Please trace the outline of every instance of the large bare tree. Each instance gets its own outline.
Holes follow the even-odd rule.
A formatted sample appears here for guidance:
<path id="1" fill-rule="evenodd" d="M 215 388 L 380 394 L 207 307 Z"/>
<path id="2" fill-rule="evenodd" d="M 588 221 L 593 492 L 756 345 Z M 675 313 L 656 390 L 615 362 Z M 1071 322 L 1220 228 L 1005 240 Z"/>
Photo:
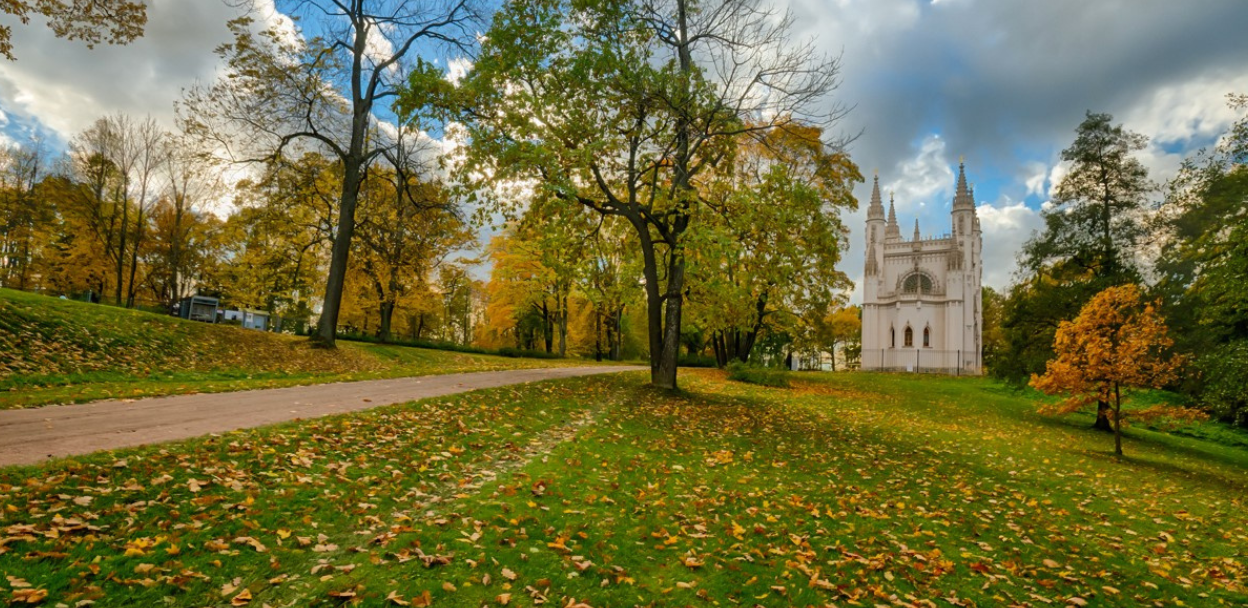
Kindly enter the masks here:
<path id="1" fill-rule="evenodd" d="M 181 105 L 180 118 L 186 131 L 199 137 L 229 160 L 261 161 L 292 152 L 291 147 L 318 150 L 341 162 L 343 179 L 322 310 L 314 340 L 327 347 L 334 344 L 360 188 L 371 165 L 394 143 L 379 126 L 378 115 L 389 112 L 387 103 L 413 64 L 426 65 L 415 57 L 440 50 L 463 56 L 474 46 L 481 13 L 476 0 L 318 0 L 278 1 L 275 7 L 284 14 L 301 19 L 293 24 L 277 16 L 276 25 L 258 32 L 251 13 L 231 23 L 235 41 L 218 49 L 227 64 L 226 74 L 213 86 L 191 90 Z"/>

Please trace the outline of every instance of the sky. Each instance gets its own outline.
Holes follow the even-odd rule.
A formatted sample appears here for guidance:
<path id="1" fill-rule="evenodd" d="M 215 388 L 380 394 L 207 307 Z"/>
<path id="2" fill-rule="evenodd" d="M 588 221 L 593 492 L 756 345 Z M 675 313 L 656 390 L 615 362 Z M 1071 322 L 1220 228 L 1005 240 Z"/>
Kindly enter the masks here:
<path id="1" fill-rule="evenodd" d="M 1214 142 L 1237 117 L 1226 107 L 1226 93 L 1248 93 L 1248 1 L 1230 0 L 790 0 L 776 4 L 795 16 L 794 41 L 807 39 L 841 59 L 842 83 L 834 99 L 853 108 L 839 125 L 844 134 L 858 134 L 849 151 L 867 178 L 855 191 L 862 206 L 844 218 L 852 233 L 842 267 L 857 284 L 862 280 L 863 229 L 872 172 L 878 170 L 883 190 L 895 192 L 898 217 L 906 235 L 917 218 L 925 235 L 946 233 L 958 159 L 964 156 L 968 178 L 975 186 L 985 245 L 984 284 L 1000 289 L 1009 285 L 1019 247 L 1041 223 L 1038 213 L 1064 169 L 1058 159 L 1087 111 L 1112 113 L 1116 121 L 1150 138 L 1149 148 L 1139 154 L 1155 181 L 1169 179 L 1183 157 Z M 212 81 L 222 69 L 212 49 L 229 40 L 226 22 L 239 12 L 219 0 L 149 0 L 149 24 L 144 38 L 125 46 L 97 46 L 94 50 L 57 38 L 35 22 L 12 27 L 17 61 L 0 61 L 0 143 L 22 142 L 35 133 L 56 150 L 100 116 L 122 112 L 138 117 L 150 115 L 170 129 L 174 126 L 174 104 L 186 87 Z M 459 57 L 427 57 L 447 65 Z M 860 301 L 857 287 L 850 301 Z"/>

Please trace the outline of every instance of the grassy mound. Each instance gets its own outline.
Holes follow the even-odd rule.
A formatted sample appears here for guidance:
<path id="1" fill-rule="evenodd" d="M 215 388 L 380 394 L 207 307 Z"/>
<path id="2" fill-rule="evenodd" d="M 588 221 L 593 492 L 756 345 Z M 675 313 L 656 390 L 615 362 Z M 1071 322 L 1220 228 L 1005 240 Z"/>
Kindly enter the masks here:
<path id="1" fill-rule="evenodd" d="M 139 375 L 157 372 L 207 372 L 244 369 L 258 373 L 341 372 L 376 368 L 377 362 L 356 349 L 319 350 L 311 348 L 306 339 L 230 326 L 186 321 L 179 318 L 108 306 L 95 305 L 0 289 L 0 382 L 18 377 L 37 383 L 43 377 L 67 377 L 106 373 Z"/>
<path id="2" fill-rule="evenodd" d="M 982 379 L 870 374 L 806 374 L 782 390 L 726 381 L 721 371 L 683 372 L 683 392 L 673 395 L 646 388 L 643 373 L 523 385 L 184 442 L 0 471 L 1 569 L 9 575 L 11 598 L 37 593 L 49 605 L 93 600 L 96 607 L 141 605 L 412 606 L 1043 606 L 1216 606 L 1248 603 L 1247 452 L 1181 438 L 1133 431 L 1124 460 L 1113 459 L 1107 435 L 1035 414 L 1035 404 Z"/>
<path id="3" fill-rule="evenodd" d="M 307 339 L 229 326 L 188 321 L 164 315 L 53 298 L 0 288 L 0 408 L 17 407 L 115 397 L 131 397 L 190 392 L 211 392 L 372 378 L 564 365 L 568 363 L 530 360 L 428 350 L 389 345 L 344 343 L 332 350 L 313 348 Z"/>

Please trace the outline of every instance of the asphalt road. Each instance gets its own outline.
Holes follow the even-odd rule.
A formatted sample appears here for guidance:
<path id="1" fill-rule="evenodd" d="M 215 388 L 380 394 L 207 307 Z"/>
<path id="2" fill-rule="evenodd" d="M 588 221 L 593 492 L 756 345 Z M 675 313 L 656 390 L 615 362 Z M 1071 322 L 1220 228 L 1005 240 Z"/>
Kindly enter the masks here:
<path id="1" fill-rule="evenodd" d="M 34 464 L 52 458 L 78 455 L 104 450 L 158 443 L 300 419 L 306 419 L 476 390 L 551 379 L 646 369 L 638 366 L 594 366 L 467 373 L 315 385 L 225 393 L 184 395 L 0 411 L 0 466 Z"/>

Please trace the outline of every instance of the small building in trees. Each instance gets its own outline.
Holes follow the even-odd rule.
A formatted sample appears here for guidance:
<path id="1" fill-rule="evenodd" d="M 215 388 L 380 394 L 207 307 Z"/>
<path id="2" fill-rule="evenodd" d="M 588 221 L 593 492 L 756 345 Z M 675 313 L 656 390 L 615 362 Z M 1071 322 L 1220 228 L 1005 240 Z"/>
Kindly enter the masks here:
<path id="1" fill-rule="evenodd" d="M 968 188 L 964 168 L 961 164 L 951 214 L 951 233 L 923 239 L 916 219 L 912 240 L 903 239 L 891 198 L 886 220 L 876 176 L 868 211 L 863 299 L 861 369 L 868 370 L 917 371 L 956 374 L 980 374 L 982 370 L 982 304 L 981 300 L 982 238 L 972 190 Z"/>
<path id="2" fill-rule="evenodd" d="M 187 297 L 180 300 L 175 310 L 178 316 L 185 319 L 211 323 L 216 323 L 219 303 L 219 298 L 197 295 Z"/>

